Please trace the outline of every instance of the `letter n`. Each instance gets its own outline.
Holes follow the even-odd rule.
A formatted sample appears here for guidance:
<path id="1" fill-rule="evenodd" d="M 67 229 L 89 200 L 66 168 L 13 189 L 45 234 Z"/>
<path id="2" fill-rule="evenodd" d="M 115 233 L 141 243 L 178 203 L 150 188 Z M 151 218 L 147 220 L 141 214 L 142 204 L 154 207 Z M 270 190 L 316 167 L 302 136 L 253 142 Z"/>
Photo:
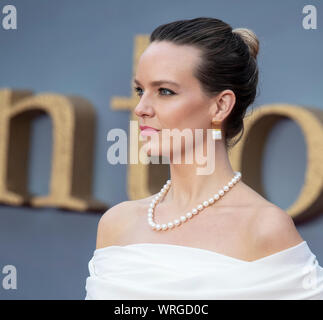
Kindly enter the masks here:
<path id="1" fill-rule="evenodd" d="M 58 207 L 76 211 L 99 210 L 105 210 L 108 206 L 92 198 L 91 192 L 93 147 L 94 141 L 95 114 L 94 109 L 88 101 L 80 97 L 51 94 L 41 94 L 34 96 L 30 91 L 3 89 L 0 93 L 0 202 L 11 205 L 20 205 L 27 204 L 37 207 Z M 52 121 L 53 134 L 51 171 L 50 178 L 50 193 L 45 196 L 32 196 L 27 189 L 27 175 L 30 129 L 32 120 L 39 115 L 46 113 Z"/>

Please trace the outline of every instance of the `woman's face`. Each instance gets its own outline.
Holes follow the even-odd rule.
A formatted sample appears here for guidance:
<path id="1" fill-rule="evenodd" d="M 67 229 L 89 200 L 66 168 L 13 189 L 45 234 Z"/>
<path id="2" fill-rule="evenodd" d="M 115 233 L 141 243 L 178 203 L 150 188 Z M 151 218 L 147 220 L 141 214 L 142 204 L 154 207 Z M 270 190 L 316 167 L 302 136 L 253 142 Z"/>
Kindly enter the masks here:
<path id="1" fill-rule="evenodd" d="M 134 86 L 140 99 L 138 104 L 135 109 L 135 113 L 139 118 L 139 125 L 152 127 L 159 130 L 168 129 L 178 129 L 181 131 L 186 128 L 193 129 L 197 128 L 204 129 L 210 128 L 211 124 L 211 117 L 209 111 L 210 98 L 205 95 L 202 91 L 199 82 L 193 75 L 194 68 L 199 62 L 199 49 L 191 46 L 177 45 L 164 41 L 151 43 L 141 56 L 138 63 L 136 73 L 134 80 Z M 157 133 L 153 133 L 158 135 L 158 147 L 154 143 L 151 135 L 146 138 L 150 146 L 147 150 L 148 155 L 162 155 L 161 140 L 162 130 Z M 184 139 L 182 141 L 180 150 L 173 150 L 173 144 L 171 139 L 169 154 L 172 155 L 173 151 L 182 153 L 185 149 Z M 190 130 L 192 134 L 194 141 L 194 130 Z M 161 83 L 153 83 L 157 81 Z M 165 81 L 174 82 L 169 83 Z"/>

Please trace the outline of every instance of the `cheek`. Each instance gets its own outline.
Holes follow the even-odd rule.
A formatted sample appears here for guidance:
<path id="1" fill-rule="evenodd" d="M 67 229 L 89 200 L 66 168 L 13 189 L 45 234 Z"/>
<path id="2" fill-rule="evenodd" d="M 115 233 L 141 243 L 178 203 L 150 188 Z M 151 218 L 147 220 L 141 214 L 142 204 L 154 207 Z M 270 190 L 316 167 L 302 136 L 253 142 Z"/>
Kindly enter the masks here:
<path id="1" fill-rule="evenodd" d="M 189 128 L 201 128 L 205 126 L 205 120 L 207 116 L 207 109 L 204 102 L 197 98 L 192 95 L 189 95 L 182 98 L 174 99 L 161 105 L 156 108 L 156 113 L 160 123 L 163 128 L 170 128 L 168 129 L 176 128 L 180 129 Z"/>

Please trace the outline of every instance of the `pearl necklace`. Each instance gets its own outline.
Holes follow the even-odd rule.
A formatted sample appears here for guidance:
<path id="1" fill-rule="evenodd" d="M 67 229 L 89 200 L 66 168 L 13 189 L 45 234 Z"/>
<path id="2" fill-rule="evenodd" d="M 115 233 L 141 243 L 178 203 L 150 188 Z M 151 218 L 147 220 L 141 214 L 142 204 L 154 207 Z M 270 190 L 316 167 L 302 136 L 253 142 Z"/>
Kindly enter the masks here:
<path id="1" fill-rule="evenodd" d="M 153 217 L 155 208 L 157 203 L 160 202 L 161 198 L 164 198 L 168 192 L 171 185 L 171 180 L 167 180 L 167 183 L 163 187 L 156 197 L 151 201 L 150 206 L 148 210 L 148 222 L 152 229 L 157 231 L 162 230 L 172 229 L 173 227 L 178 226 L 183 222 L 189 221 L 189 219 L 196 215 L 200 212 L 205 208 L 214 203 L 221 197 L 241 179 L 241 172 L 235 172 L 235 175 L 230 182 L 221 189 L 212 197 L 208 200 L 204 201 L 203 203 L 194 208 L 189 212 L 179 218 L 169 222 L 166 224 L 158 224 L 153 221 Z"/>

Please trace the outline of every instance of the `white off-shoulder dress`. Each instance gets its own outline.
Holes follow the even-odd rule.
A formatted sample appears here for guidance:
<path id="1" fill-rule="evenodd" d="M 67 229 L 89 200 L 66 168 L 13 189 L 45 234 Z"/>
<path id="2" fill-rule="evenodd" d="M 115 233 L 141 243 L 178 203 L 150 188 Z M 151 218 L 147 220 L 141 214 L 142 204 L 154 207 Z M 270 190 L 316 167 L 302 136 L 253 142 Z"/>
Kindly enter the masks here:
<path id="1" fill-rule="evenodd" d="M 306 240 L 294 246 L 251 262 L 224 255 L 210 250 L 171 244 L 155 243 L 140 243 L 121 246 L 115 245 L 96 249 L 88 265 L 89 271 L 85 286 L 86 293 L 85 300 L 96 299 L 117 300 L 122 299 L 135 300 L 177 299 L 248 300 L 270 299 L 277 300 L 296 299 L 323 300 L 323 269 L 310 249 Z"/>

